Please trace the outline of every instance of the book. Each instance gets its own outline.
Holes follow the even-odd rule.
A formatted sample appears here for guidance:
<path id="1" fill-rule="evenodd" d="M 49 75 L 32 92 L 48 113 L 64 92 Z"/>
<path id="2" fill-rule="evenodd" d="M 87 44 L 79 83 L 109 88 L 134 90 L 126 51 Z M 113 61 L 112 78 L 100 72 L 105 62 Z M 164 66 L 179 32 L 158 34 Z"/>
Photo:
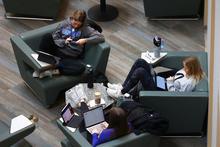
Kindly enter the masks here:
<path id="1" fill-rule="evenodd" d="M 160 52 L 160 57 L 158 58 L 154 57 L 154 52 L 151 52 L 147 51 L 142 53 L 141 54 L 141 58 L 143 59 L 150 64 L 154 64 L 158 62 L 167 55 L 167 52 Z"/>
<path id="2" fill-rule="evenodd" d="M 10 133 L 13 133 L 22 129 L 32 124 L 32 122 L 26 117 L 22 115 L 20 115 L 16 117 L 11 120 Z"/>

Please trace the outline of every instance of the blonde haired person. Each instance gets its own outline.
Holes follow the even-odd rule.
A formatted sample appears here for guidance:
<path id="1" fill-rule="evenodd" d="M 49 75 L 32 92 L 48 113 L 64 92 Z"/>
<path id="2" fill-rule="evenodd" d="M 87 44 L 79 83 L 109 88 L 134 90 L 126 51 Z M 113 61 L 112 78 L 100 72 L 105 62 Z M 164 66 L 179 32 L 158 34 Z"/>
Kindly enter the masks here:
<path id="1" fill-rule="evenodd" d="M 205 74 L 202 69 L 200 65 L 200 63 L 197 57 L 195 56 L 187 56 L 183 61 L 184 68 L 179 71 L 175 74 L 175 76 L 167 78 L 167 87 L 168 91 L 182 91 L 180 92 L 187 91 L 193 91 L 196 85 L 202 77 L 204 77 Z M 178 78 L 181 77 L 183 78 Z"/>
<path id="2" fill-rule="evenodd" d="M 154 78 L 151 65 L 148 64 L 145 60 L 141 59 L 137 59 L 131 68 L 131 69 L 126 79 L 122 85 L 120 84 L 112 84 L 108 83 L 108 87 L 107 91 L 108 95 L 114 98 L 116 98 L 123 94 L 128 93 L 132 95 L 133 97 L 137 97 L 139 93 L 139 91 L 144 90 L 155 90 L 156 88 L 154 80 Z M 197 57 L 195 56 L 189 56 L 184 59 L 183 64 L 184 68 L 183 68 L 176 72 L 174 76 L 167 78 L 166 81 L 167 90 L 169 91 L 188 92 L 193 91 L 196 85 L 199 81 L 205 74 L 202 69 L 200 65 L 200 63 Z"/>

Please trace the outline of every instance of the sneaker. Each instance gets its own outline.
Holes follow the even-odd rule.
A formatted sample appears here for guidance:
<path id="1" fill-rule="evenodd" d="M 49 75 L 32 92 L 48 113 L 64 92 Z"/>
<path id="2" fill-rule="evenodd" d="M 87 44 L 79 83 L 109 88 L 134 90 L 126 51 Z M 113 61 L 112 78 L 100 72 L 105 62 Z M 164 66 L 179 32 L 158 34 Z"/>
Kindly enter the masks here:
<path id="1" fill-rule="evenodd" d="M 109 88 L 107 88 L 107 93 L 110 97 L 115 98 L 117 98 L 122 95 L 121 90 L 117 90 Z"/>
<path id="2" fill-rule="evenodd" d="M 51 77 L 52 77 L 52 71 L 51 70 L 47 70 L 47 71 L 42 72 L 39 74 L 39 78 L 43 78 L 48 76 Z"/>
<path id="3" fill-rule="evenodd" d="M 34 71 L 32 75 L 34 78 L 38 78 L 39 76 L 39 72 L 35 71 Z"/>
<path id="4" fill-rule="evenodd" d="M 123 88 L 121 84 L 120 83 L 116 84 L 107 83 L 108 88 L 116 90 L 122 90 Z"/>

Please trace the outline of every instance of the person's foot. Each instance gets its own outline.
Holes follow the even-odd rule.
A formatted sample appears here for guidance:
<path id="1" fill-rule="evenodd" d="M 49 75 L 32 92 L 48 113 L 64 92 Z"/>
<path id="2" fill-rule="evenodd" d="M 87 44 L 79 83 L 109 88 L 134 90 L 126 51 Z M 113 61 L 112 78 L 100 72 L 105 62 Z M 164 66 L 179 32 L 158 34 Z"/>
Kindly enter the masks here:
<path id="1" fill-rule="evenodd" d="M 116 99 L 120 96 L 122 95 L 121 90 L 117 90 L 109 88 L 107 88 L 107 94 L 111 97 Z"/>
<path id="2" fill-rule="evenodd" d="M 108 88 L 116 90 L 122 90 L 123 88 L 121 84 L 120 83 L 116 84 L 107 83 Z"/>

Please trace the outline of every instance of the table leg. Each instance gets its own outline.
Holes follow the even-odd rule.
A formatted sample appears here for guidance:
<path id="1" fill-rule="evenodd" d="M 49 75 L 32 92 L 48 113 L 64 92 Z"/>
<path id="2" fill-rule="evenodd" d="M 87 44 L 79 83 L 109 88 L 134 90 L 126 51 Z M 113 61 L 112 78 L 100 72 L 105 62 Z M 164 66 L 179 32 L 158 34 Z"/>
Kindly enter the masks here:
<path id="1" fill-rule="evenodd" d="M 118 12 L 117 8 L 114 8 L 116 7 L 110 5 L 106 5 L 106 0 L 100 0 L 100 5 L 99 5 L 92 7 L 88 10 L 88 14 L 89 18 L 90 18 L 96 21 L 110 21 L 114 19 L 118 16 Z"/>

